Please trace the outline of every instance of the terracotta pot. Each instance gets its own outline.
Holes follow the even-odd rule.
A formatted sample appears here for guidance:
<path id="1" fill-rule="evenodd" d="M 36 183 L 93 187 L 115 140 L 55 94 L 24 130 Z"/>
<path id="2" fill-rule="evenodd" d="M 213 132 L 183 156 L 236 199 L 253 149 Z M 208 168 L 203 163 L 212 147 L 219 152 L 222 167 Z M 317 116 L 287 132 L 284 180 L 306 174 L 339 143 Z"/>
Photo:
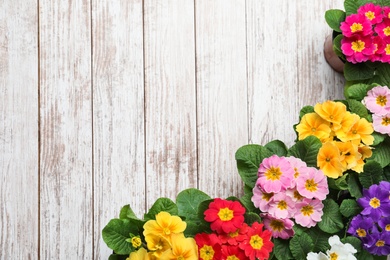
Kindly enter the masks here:
<path id="1" fill-rule="evenodd" d="M 342 60 L 337 56 L 333 49 L 333 39 L 332 35 L 328 35 L 325 40 L 324 47 L 324 55 L 327 62 L 334 70 L 340 73 L 343 73 L 344 68 L 344 64 Z"/>

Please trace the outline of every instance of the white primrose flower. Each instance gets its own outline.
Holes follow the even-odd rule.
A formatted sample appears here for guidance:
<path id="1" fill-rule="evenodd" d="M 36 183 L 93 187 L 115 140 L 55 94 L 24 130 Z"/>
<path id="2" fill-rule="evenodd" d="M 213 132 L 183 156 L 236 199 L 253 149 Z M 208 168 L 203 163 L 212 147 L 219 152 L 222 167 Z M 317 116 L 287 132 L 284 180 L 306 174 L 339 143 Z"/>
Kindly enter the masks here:
<path id="1" fill-rule="evenodd" d="M 337 235 L 333 235 L 335 236 L 330 237 L 328 241 L 331 248 L 330 250 L 327 250 L 326 254 L 322 253 L 323 252 L 318 253 L 314 253 L 312 252 L 308 253 L 307 258 L 307 260 L 356 260 L 356 257 L 354 255 L 357 251 L 351 244 L 347 243 L 345 244 L 341 243 L 340 239 Z"/>

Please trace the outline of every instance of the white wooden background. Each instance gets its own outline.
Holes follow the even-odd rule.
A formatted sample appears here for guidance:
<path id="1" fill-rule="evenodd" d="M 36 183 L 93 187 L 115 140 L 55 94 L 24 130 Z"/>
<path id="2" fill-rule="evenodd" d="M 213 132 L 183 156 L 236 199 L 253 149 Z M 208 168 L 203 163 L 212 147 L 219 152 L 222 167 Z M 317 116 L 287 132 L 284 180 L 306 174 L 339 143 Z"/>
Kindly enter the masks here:
<path id="1" fill-rule="evenodd" d="M 142 215 L 159 196 L 173 197 L 184 188 L 197 187 L 214 197 L 242 194 L 242 184 L 237 173 L 234 153 L 239 147 L 248 143 L 264 144 L 272 139 L 280 139 L 290 146 L 295 138 L 292 125 L 298 121 L 298 111 L 303 106 L 330 99 L 342 97 L 343 77 L 330 69 L 323 56 L 323 43 L 330 30 L 323 19 L 326 9 L 342 7 L 342 0 L 130 0 L 0 0 L 0 259 L 107 259 L 110 253 L 101 238 L 101 230 L 110 219 L 117 216 L 122 205 L 131 204 L 137 214 Z"/>

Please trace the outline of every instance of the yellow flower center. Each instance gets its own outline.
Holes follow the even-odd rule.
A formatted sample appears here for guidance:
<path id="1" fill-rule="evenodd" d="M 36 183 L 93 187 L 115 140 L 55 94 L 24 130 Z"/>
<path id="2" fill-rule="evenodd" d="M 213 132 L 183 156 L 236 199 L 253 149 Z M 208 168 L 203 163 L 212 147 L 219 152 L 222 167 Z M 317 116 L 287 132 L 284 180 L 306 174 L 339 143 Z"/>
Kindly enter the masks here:
<path id="1" fill-rule="evenodd" d="M 256 235 L 252 236 L 251 235 L 250 244 L 254 249 L 259 250 L 262 248 L 263 244 L 263 240 L 260 236 Z"/>
<path id="2" fill-rule="evenodd" d="M 272 197 L 274 194 L 275 193 L 263 193 L 262 198 L 263 199 L 267 201 L 269 201 Z"/>
<path id="3" fill-rule="evenodd" d="M 295 179 L 299 177 L 299 172 L 297 168 L 294 168 L 295 174 L 294 172 L 294 177 Z"/>
<path id="4" fill-rule="evenodd" d="M 179 256 L 178 255 L 177 260 L 185 260 L 185 257 L 183 256 Z"/>
<path id="5" fill-rule="evenodd" d="M 372 208 L 376 208 L 380 207 L 380 200 L 375 197 L 371 199 L 369 203 Z"/>
<path id="6" fill-rule="evenodd" d="M 284 225 L 282 221 L 276 220 L 272 220 L 270 224 L 270 225 L 272 229 L 277 231 L 280 232 L 284 229 Z"/>
<path id="7" fill-rule="evenodd" d="M 316 132 L 316 128 L 314 127 L 313 126 L 311 130 L 313 133 Z"/>
<path id="8" fill-rule="evenodd" d="M 364 26 L 360 23 L 353 23 L 350 27 L 352 33 L 354 33 L 358 31 L 362 31 L 363 27 Z"/>
<path id="9" fill-rule="evenodd" d="M 298 191 L 294 191 L 294 198 L 298 200 L 300 200 L 304 197 L 301 195 L 300 195 Z"/>
<path id="10" fill-rule="evenodd" d="M 360 228 L 356 230 L 356 232 L 359 237 L 366 237 L 366 231 L 364 229 L 360 229 Z"/>
<path id="11" fill-rule="evenodd" d="M 282 210 L 286 210 L 287 208 L 287 203 L 283 200 L 279 202 L 277 206 L 278 208 Z"/>
<path id="12" fill-rule="evenodd" d="M 238 236 L 239 232 L 239 229 L 238 229 L 234 232 L 230 232 L 228 235 L 233 238 Z"/>
<path id="13" fill-rule="evenodd" d="M 279 167 L 270 167 L 265 173 L 266 179 L 269 180 L 279 180 L 281 175 L 282 175 L 282 173 Z"/>
<path id="14" fill-rule="evenodd" d="M 334 252 L 330 254 L 330 260 L 337 260 L 338 258 L 338 257 L 337 253 Z"/>
<path id="15" fill-rule="evenodd" d="M 225 259 L 228 260 L 241 260 L 239 258 L 234 255 L 230 256 L 229 256 Z"/>
<path id="16" fill-rule="evenodd" d="M 386 55 L 390 55 L 390 44 L 387 44 L 385 48 Z"/>
<path id="17" fill-rule="evenodd" d="M 383 96 L 379 95 L 376 99 L 376 104 L 380 105 L 381 106 L 385 106 L 387 102 L 387 100 L 386 96 Z"/>
<path id="18" fill-rule="evenodd" d="M 212 246 L 205 245 L 199 250 L 200 256 L 201 258 L 205 260 L 212 260 L 214 256 L 215 252 L 212 247 Z"/>
<path id="19" fill-rule="evenodd" d="M 131 237 L 131 242 L 133 247 L 136 248 L 140 247 L 142 243 L 141 239 L 138 237 L 133 237 L 132 239 Z"/>
<path id="20" fill-rule="evenodd" d="M 383 119 L 382 117 L 382 121 L 381 124 L 385 126 L 388 126 L 390 123 L 390 118 L 388 117 L 384 117 Z"/>
<path id="21" fill-rule="evenodd" d="M 383 240 L 379 240 L 376 242 L 376 246 L 379 247 L 381 247 L 385 245 L 385 241 Z"/>
<path id="22" fill-rule="evenodd" d="M 164 228 L 163 231 L 165 235 L 170 235 L 171 231 L 169 228 Z"/>
<path id="23" fill-rule="evenodd" d="M 387 231 L 390 231 L 390 224 L 387 224 L 385 227 L 386 232 Z"/>
<path id="24" fill-rule="evenodd" d="M 228 208 L 221 208 L 218 213 L 219 218 L 223 221 L 229 221 L 234 217 L 233 210 L 231 210 Z"/>
<path id="25" fill-rule="evenodd" d="M 362 52 L 365 48 L 365 43 L 363 41 L 359 40 L 352 42 L 352 48 L 351 46 L 352 50 L 354 50 L 356 52 Z"/>
<path id="26" fill-rule="evenodd" d="M 305 186 L 306 190 L 311 191 L 309 192 L 313 192 L 317 191 L 317 185 L 319 184 L 315 183 L 314 179 L 308 179 L 310 180 L 306 180 Z"/>
<path id="27" fill-rule="evenodd" d="M 375 17 L 375 13 L 371 11 L 369 11 L 365 13 L 365 15 L 369 20 L 373 20 Z"/>
<path id="28" fill-rule="evenodd" d="M 384 27 L 383 31 L 386 36 L 389 36 L 390 34 L 390 26 L 389 26 L 385 28 Z"/>
<path id="29" fill-rule="evenodd" d="M 303 214 L 305 216 L 310 216 L 314 211 L 314 210 L 313 206 L 309 205 L 307 205 L 301 208 L 302 215 Z"/>

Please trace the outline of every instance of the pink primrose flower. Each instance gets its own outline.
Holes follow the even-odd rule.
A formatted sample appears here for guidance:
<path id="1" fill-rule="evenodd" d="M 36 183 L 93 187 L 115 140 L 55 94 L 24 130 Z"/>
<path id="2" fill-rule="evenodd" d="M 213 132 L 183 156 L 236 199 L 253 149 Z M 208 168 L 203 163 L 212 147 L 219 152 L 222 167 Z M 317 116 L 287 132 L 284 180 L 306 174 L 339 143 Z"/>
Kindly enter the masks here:
<path id="1" fill-rule="evenodd" d="M 388 18 L 387 18 L 383 20 L 383 22 L 376 25 L 374 31 L 382 38 L 390 38 L 390 19 Z"/>
<path id="2" fill-rule="evenodd" d="M 295 187 L 294 189 L 287 189 L 286 191 L 286 195 L 290 197 L 295 203 L 300 202 L 301 202 L 305 197 L 302 196 Z"/>
<path id="3" fill-rule="evenodd" d="M 381 22 L 383 18 L 381 6 L 377 5 L 375 5 L 372 3 L 368 3 L 362 6 L 357 10 L 358 14 L 364 15 L 371 23 L 373 25 Z"/>
<path id="4" fill-rule="evenodd" d="M 295 222 L 299 224 L 304 227 L 308 227 L 309 228 L 315 226 L 317 222 L 321 221 L 321 218 L 323 214 L 322 210 L 324 206 L 320 200 L 316 199 L 312 200 L 304 198 L 302 202 L 296 204 L 296 208 L 297 210 L 295 216 Z"/>
<path id="5" fill-rule="evenodd" d="M 293 236 L 295 232 L 294 231 L 293 229 L 294 223 L 292 220 L 288 219 L 279 219 L 275 218 L 268 214 L 261 214 L 260 216 L 262 217 L 263 223 L 266 229 L 271 231 L 272 232 L 272 236 L 275 238 L 287 239 Z"/>
<path id="6" fill-rule="evenodd" d="M 285 190 L 293 185 L 293 181 L 294 170 L 286 159 L 285 157 L 279 157 L 276 155 L 264 159 L 260 165 L 258 172 L 258 178 L 257 182 L 264 191 L 268 193 L 284 191 Z"/>
<path id="7" fill-rule="evenodd" d="M 376 86 L 367 92 L 367 96 L 362 100 L 362 102 L 372 114 L 383 115 L 389 113 L 390 111 L 390 89 L 386 86 Z"/>
<path id="8" fill-rule="evenodd" d="M 373 126 L 374 130 L 380 133 L 390 135 L 390 113 L 383 115 L 372 114 L 373 119 Z"/>
<path id="9" fill-rule="evenodd" d="M 347 61 L 354 63 L 354 64 L 367 61 L 373 53 L 376 48 L 372 41 L 371 37 L 355 36 L 351 37 L 344 37 L 341 41 L 341 48 L 343 53 L 346 57 Z"/>
<path id="10" fill-rule="evenodd" d="M 324 200 L 329 192 L 327 180 L 326 176 L 324 175 L 322 171 L 312 167 L 308 167 L 309 170 L 308 170 L 306 174 L 303 174 L 298 177 L 297 184 L 297 189 L 300 194 L 305 197 L 310 199 L 315 198 L 319 199 L 320 200 Z"/>
<path id="11" fill-rule="evenodd" d="M 298 158 L 291 156 L 290 157 L 286 157 L 286 161 L 287 159 L 289 161 L 291 166 L 294 170 L 294 179 L 297 179 L 299 175 L 305 172 L 307 168 L 307 164 L 305 162 Z M 295 180 L 294 183 L 292 187 L 290 188 L 294 188 L 295 186 Z"/>
<path id="12" fill-rule="evenodd" d="M 371 22 L 365 15 L 359 14 L 352 14 L 348 16 L 347 16 L 344 22 L 341 22 L 340 27 L 341 31 L 344 36 L 349 37 L 357 35 L 363 36 L 367 36 L 372 34 L 372 26 Z"/>
<path id="13" fill-rule="evenodd" d="M 254 188 L 253 189 L 253 195 L 251 199 L 255 207 L 259 208 L 262 212 L 268 212 L 268 210 L 270 206 L 270 204 L 273 200 L 274 193 L 266 193 L 256 184 Z"/>
<path id="14" fill-rule="evenodd" d="M 273 200 L 270 204 L 270 206 L 268 210 L 268 213 L 274 217 L 280 219 L 290 218 L 294 216 L 295 212 L 295 203 L 292 199 L 292 198 L 286 195 L 285 192 L 280 192 L 282 193 L 278 193 L 273 196 Z"/>

